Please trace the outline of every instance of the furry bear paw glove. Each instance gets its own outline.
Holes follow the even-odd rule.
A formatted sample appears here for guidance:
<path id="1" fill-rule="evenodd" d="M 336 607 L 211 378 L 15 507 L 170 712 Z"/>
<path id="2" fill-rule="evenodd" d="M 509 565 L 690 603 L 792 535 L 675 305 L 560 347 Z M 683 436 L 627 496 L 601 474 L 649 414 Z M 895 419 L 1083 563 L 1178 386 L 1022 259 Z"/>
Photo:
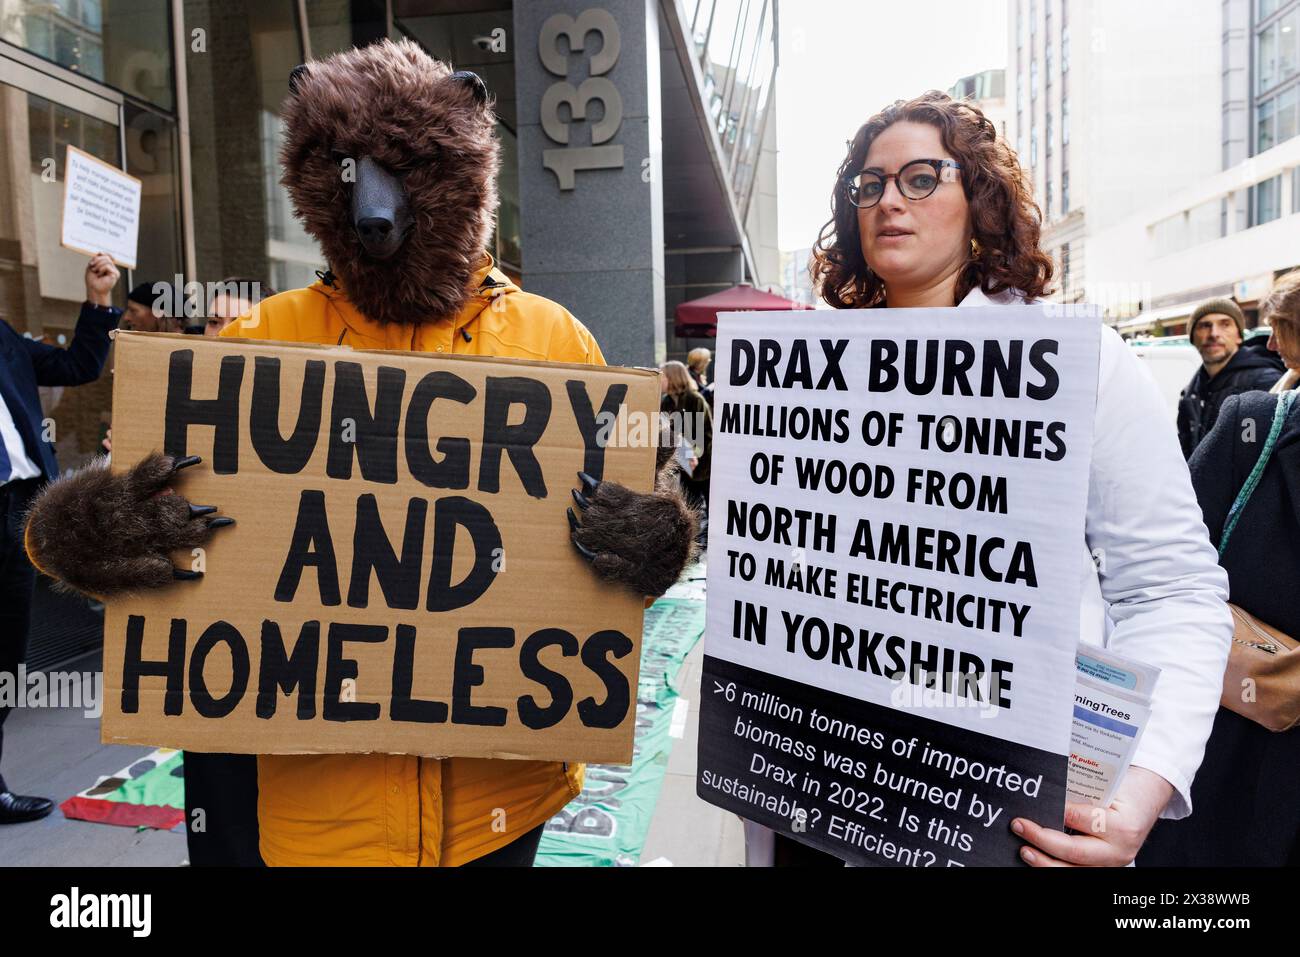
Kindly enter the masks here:
<path id="1" fill-rule="evenodd" d="M 213 516 L 216 506 L 192 505 L 169 486 L 177 472 L 201 461 L 196 455 L 177 459 L 155 452 L 125 472 L 110 471 L 107 458 L 49 484 L 34 501 L 27 518 L 26 549 L 34 566 L 69 587 L 98 599 L 203 576 L 201 571 L 174 567 L 170 552 L 201 546 L 215 529 L 235 523 L 233 518 Z"/>
<path id="2" fill-rule="evenodd" d="M 696 556 L 699 517 L 686 501 L 669 466 L 658 471 L 654 493 L 638 493 L 610 481 L 597 481 L 584 473 L 578 473 L 582 488 L 571 491 L 582 520 L 569 508 L 568 515 L 573 543 L 603 581 L 626 584 L 645 596 L 659 597 L 673 585 L 683 570 Z"/>

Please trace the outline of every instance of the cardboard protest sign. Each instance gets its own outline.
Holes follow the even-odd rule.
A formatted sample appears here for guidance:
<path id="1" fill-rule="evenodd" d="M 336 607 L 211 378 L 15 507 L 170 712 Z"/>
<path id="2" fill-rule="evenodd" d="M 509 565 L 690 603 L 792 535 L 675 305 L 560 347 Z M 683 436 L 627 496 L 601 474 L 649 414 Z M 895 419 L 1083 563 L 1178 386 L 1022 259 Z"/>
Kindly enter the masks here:
<path id="1" fill-rule="evenodd" d="M 1063 818 L 1082 584 L 1087 561 L 1084 524 L 1099 355 L 1099 318 L 1092 309 L 1064 316 L 1047 306 L 882 310 L 727 315 L 719 331 L 708 575 L 708 620 L 703 677 L 697 790 L 699 797 L 852 862 L 913 866 L 1014 864 L 1020 844 L 1008 827 L 1018 815 L 1058 828 Z"/>
<path id="2" fill-rule="evenodd" d="M 207 548 L 173 558 L 179 568 L 201 567 L 203 578 L 109 603 L 106 616 L 104 741 L 237 753 L 366 752 L 624 762 L 631 759 L 644 598 L 600 581 L 571 545 L 566 514 L 579 470 L 644 491 L 652 487 L 658 431 L 658 381 L 652 373 L 627 369 L 124 332 L 116 348 L 113 469 L 123 469 L 155 449 L 204 459 L 178 475 L 178 491 L 195 504 L 214 504 L 237 523 L 214 534 Z"/>
<path id="3" fill-rule="evenodd" d="M 89 154 L 69 145 L 66 152 L 61 235 L 61 243 L 64 247 L 91 255 L 103 252 L 109 254 L 118 265 L 134 269 L 136 265 L 142 186 L 141 181 Z"/>

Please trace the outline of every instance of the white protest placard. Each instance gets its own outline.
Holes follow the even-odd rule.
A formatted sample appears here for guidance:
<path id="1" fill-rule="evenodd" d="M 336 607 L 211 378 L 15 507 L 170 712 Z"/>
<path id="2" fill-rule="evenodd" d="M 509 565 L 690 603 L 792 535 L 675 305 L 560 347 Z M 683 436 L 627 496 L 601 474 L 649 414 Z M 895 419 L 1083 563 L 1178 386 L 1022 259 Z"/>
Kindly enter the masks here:
<path id="1" fill-rule="evenodd" d="M 854 863 L 923 866 L 1015 864 L 1022 841 L 1009 830 L 1015 816 L 1060 828 L 1066 795 L 1082 584 L 1089 570 L 1084 530 L 1101 330 L 1096 309 L 1046 306 L 725 314 L 719 326 L 708 574 L 708 625 L 703 676 L 697 788 L 699 797 Z"/>
<path id="2" fill-rule="evenodd" d="M 108 253 L 119 266 L 136 268 L 138 234 L 141 202 L 141 181 L 89 154 L 69 145 L 66 153 L 61 235 L 61 243 L 64 247 L 88 254 Z"/>

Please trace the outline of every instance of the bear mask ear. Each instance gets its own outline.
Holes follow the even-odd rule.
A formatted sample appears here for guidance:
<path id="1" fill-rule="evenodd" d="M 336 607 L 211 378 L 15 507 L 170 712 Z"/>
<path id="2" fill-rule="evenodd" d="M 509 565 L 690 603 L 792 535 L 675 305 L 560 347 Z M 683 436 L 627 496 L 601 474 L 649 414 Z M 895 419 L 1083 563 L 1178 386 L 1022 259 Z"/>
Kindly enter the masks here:
<path id="1" fill-rule="evenodd" d="M 487 102 L 489 93 L 485 83 L 478 75 L 470 71 L 458 71 L 452 74 L 452 79 L 457 81 L 469 87 L 472 92 L 477 103 L 481 106 Z"/>
<path id="2" fill-rule="evenodd" d="M 291 71 L 289 78 L 289 89 L 291 94 L 298 94 L 299 79 L 308 73 L 308 67 L 304 64 L 300 64 Z"/>

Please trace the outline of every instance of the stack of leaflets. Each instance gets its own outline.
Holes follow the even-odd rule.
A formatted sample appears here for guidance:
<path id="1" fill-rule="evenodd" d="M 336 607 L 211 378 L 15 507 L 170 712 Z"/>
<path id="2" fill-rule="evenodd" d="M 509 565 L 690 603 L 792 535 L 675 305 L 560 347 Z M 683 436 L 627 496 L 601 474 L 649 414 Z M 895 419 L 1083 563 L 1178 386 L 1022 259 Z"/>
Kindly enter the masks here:
<path id="1" fill-rule="evenodd" d="M 1108 806 L 1130 763 L 1150 714 L 1152 692 L 1161 669 L 1099 647 L 1081 646 L 1076 654 L 1076 683 L 1067 789 L 1069 799 L 1098 806 Z"/>

